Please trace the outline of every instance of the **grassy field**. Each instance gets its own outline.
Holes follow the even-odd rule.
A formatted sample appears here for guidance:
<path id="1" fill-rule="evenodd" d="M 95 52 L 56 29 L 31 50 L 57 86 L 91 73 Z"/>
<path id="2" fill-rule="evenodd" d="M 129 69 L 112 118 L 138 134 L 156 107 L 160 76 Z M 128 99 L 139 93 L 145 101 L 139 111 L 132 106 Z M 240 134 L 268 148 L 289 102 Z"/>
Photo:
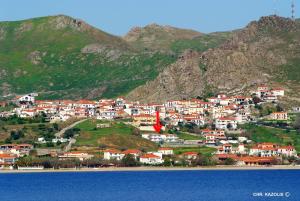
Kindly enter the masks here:
<path id="1" fill-rule="evenodd" d="M 199 140 L 204 139 L 199 136 L 196 136 L 188 134 L 189 133 L 178 132 L 177 135 L 180 139 L 189 140 Z"/>
<path id="2" fill-rule="evenodd" d="M 243 127 L 249 135 L 251 140 L 252 140 L 257 143 L 264 142 L 271 142 L 276 143 L 282 145 L 287 145 L 291 144 L 292 145 L 296 148 L 299 153 L 300 149 L 300 134 L 295 131 L 291 131 L 274 128 L 247 124 L 243 126 Z"/>
<path id="3" fill-rule="evenodd" d="M 75 146 L 82 146 L 101 147 L 105 148 L 107 147 L 121 149 L 135 148 L 138 149 L 152 150 L 157 148 L 157 145 L 136 135 L 133 135 L 134 131 L 134 127 L 125 124 L 121 122 L 112 122 L 111 127 L 107 128 L 96 128 L 97 123 L 104 123 L 101 121 L 89 120 L 75 126 L 81 130 L 80 134 L 77 139 Z"/>
<path id="4" fill-rule="evenodd" d="M 181 154 L 187 152 L 198 152 L 199 154 L 206 155 L 210 155 L 217 150 L 214 148 L 203 146 L 201 147 L 186 147 L 174 148 L 174 153 L 177 154 Z"/>

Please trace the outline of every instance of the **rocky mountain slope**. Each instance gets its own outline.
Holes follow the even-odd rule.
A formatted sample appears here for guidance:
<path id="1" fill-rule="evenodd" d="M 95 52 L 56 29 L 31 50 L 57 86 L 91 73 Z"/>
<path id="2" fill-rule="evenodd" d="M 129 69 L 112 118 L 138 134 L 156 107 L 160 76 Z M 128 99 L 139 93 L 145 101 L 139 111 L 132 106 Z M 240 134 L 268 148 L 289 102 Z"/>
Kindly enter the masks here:
<path id="1" fill-rule="evenodd" d="M 144 27 L 135 27 L 133 28 L 123 37 L 125 41 L 126 41 L 135 47 L 139 49 L 144 49 L 164 51 L 170 51 L 170 50 L 172 43 L 178 40 L 191 39 L 195 38 L 195 37 L 203 35 L 199 32 L 193 30 L 181 29 L 169 26 L 163 26 L 156 24 L 151 24 Z"/>
<path id="2" fill-rule="evenodd" d="M 227 92 L 244 93 L 250 88 L 261 83 L 269 83 L 274 86 L 280 86 L 285 87 L 290 94 L 290 98 L 297 100 L 298 98 L 295 92 L 298 88 L 300 80 L 299 76 L 300 70 L 300 23 L 289 19 L 276 16 L 271 16 L 267 17 L 263 17 L 259 20 L 251 23 L 244 29 L 237 31 L 232 34 L 231 39 L 226 41 L 220 46 L 200 53 L 186 52 L 178 61 L 167 68 L 153 81 L 148 82 L 144 86 L 140 86 L 128 95 L 129 98 L 136 100 L 153 101 L 160 102 L 171 98 L 204 96 L 208 93 Z"/>

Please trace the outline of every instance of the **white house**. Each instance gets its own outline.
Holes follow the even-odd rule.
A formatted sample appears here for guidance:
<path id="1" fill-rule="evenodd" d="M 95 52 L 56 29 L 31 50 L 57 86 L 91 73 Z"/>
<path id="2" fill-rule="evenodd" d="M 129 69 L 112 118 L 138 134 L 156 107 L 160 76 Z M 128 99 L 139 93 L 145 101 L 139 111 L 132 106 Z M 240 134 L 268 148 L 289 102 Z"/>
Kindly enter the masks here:
<path id="1" fill-rule="evenodd" d="M 66 114 L 65 115 L 59 114 L 54 114 L 56 115 L 52 115 L 50 118 L 50 123 L 54 123 L 68 120 L 71 116 Z"/>
<path id="2" fill-rule="evenodd" d="M 162 154 L 163 155 L 173 155 L 174 153 L 173 149 L 172 148 L 162 147 L 158 149 L 158 152 Z"/>
<path id="3" fill-rule="evenodd" d="M 81 152 L 69 152 L 65 153 L 62 155 L 57 156 L 60 158 L 58 159 L 70 159 L 75 158 L 80 160 L 81 161 L 85 160 L 90 159 L 93 157 L 94 157 L 94 156 L 87 153 Z"/>
<path id="4" fill-rule="evenodd" d="M 1 155 L 0 153 L 0 168 L 5 168 L 3 167 L 9 166 L 11 167 L 15 162 L 17 157 L 11 154 L 2 153 Z"/>
<path id="5" fill-rule="evenodd" d="M 147 153 L 140 157 L 140 162 L 144 164 L 155 165 L 157 165 L 163 163 L 164 161 L 161 156 L 156 155 L 152 153 Z"/>
<path id="6" fill-rule="evenodd" d="M 120 160 L 124 157 L 125 153 L 124 155 L 121 151 L 114 149 L 108 149 L 110 150 L 106 150 L 103 152 L 104 154 L 103 158 L 106 160 Z"/>
<path id="7" fill-rule="evenodd" d="M 300 113 L 300 107 L 299 106 L 297 107 L 293 107 L 293 112 Z"/>
<path id="8" fill-rule="evenodd" d="M 197 158 L 198 154 L 197 152 L 186 152 L 182 154 L 183 157 L 189 160 L 192 160 Z"/>
<path id="9" fill-rule="evenodd" d="M 276 96 L 284 96 L 284 92 L 285 92 L 283 88 L 275 88 L 271 90 L 271 93 Z"/>
<path id="10" fill-rule="evenodd" d="M 286 112 L 274 112 L 270 115 L 270 119 L 275 120 L 288 120 L 288 113 Z"/>
<path id="11" fill-rule="evenodd" d="M 289 157 L 293 157 L 291 156 L 297 157 L 297 152 L 293 146 L 282 146 L 278 148 L 278 152 L 281 156 L 282 155 Z"/>
<path id="12" fill-rule="evenodd" d="M 231 129 L 236 129 L 237 127 L 237 120 L 235 118 L 231 117 L 220 117 L 215 120 L 215 125 L 217 129 L 218 129 L 228 130 L 228 126 Z"/>
<path id="13" fill-rule="evenodd" d="M 97 119 L 101 119 L 99 120 L 105 119 L 110 120 L 115 118 L 116 116 L 116 111 L 114 110 L 103 110 L 105 111 L 100 111 L 99 115 L 98 113 L 97 115 Z"/>
<path id="14" fill-rule="evenodd" d="M 278 151 L 277 149 L 278 147 L 279 146 L 273 143 L 261 143 L 249 149 L 249 155 L 253 155 L 263 157 L 269 157 L 276 156 L 278 155 Z"/>
<path id="15" fill-rule="evenodd" d="M 16 97 L 18 102 L 30 102 L 34 103 L 35 101 L 35 96 L 38 96 L 38 94 L 32 93 L 24 95 L 21 96 L 18 96 Z"/>
<path id="16" fill-rule="evenodd" d="M 177 135 L 173 134 L 164 134 L 148 133 L 144 133 L 146 134 L 142 134 L 142 137 L 149 140 L 153 142 L 159 143 L 168 142 L 168 143 L 177 142 L 179 138 L 178 137 Z"/>

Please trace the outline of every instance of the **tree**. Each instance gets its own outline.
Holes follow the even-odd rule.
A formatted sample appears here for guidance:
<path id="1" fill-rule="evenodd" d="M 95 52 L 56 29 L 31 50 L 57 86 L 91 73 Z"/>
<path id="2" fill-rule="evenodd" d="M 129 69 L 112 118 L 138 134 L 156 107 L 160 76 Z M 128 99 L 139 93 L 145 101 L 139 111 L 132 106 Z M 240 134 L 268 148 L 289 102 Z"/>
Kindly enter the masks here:
<path id="1" fill-rule="evenodd" d="M 73 137 L 75 133 L 74 133 L 73 129 L 69 129 L 65 131 L 63 135 L 64 138 L 72 138 Z"/>
<path id="2" fill-rule="evenodd" d="M 133 135 L 138 136 L 140 135 L 140 130 L 136 128 L 134 128 L 132 132 Z"/>
<path id="3" fill-rule="evenodd" d="M 253 103 L 256 105 L 261 102 L 262 102 L 262 100 L 256 96 L 254 97 L 253 98 Z"/>
<path id="4" fill-rule="evenodd" d="M 139 166 L 139 163 L 132 154 L 129 154 L 125 155 L 122 159 L 121 164 L 126 167 L 134 167 Z"/>
<path id="5" fill-rule="evenodd" d="M 11 138 L 9 137 L 10 138 L 6 138 L 4 142 L 7 144 L 11 144 L 12 142 Z"/>
<path id="6" fill-rule="evenodd" d="M 206 166 L 212 166 L 216 165 L 215 161 L 212 159 L 212 157 L 207 156 L 203 155 L 199 155 L 195 161 L 193 162 L 195 165 Z"/>
<path id="7" fill-rule="evenodd" d="M 29 151 L 29 156 L 37 156 L 37 150 L 34 149 L 32 150 Z"/>
<path id="8" fill-rule="evenodd" d="M 278 104 L 276 106 L 276 110 L 277 112 L 281 112 L 285 110 L 284 109 L 282 105 Z"/>
<path id="9" fill-rule="evenodd" d="M 173 162 L 172 164 L 172 159 L 169 157 L 165 157 L 164 159 L 163 166 L 172 166 Z"/>
<path id="10" fill-rule="evenodd" d="M 233 127 L 231 123 L 227 124 L 227 129 L 231 130 Z"/>
<path id="11" fill-rule="evenodd" d="M 20 130 L 16 131 L 11 131 L 10 136 L 11 139 L 13 140 L 17 140 L 23 137 L 24 137 L 24 133 Z"/>
<path id="12" fill-rule="evenodd" d="M 225 162 L 223 163 L 226 165 L 234 165 L 235 164 L 235 160 L 234 160 L 231 158 L 226 158 Z"/>
<path id="13" fill-rule="evenodd" d="M 300 115 L 296 115 L 298 116 L 295 118 L 294 124 L 293 122 L 293 126 L 299 133 L 300 131 Z"/>
<path id="14" fill-rule="evenodd" d="M 47 142 L 46 145 L 48 147 L 54 147 L 54 144 L 51 142 Z"/>
<path id="15" fill-rule="evenodd" d="M 59 129 L 59 125 L 57 123 L 53 123 L 53 127 L 57 132 Z"/>

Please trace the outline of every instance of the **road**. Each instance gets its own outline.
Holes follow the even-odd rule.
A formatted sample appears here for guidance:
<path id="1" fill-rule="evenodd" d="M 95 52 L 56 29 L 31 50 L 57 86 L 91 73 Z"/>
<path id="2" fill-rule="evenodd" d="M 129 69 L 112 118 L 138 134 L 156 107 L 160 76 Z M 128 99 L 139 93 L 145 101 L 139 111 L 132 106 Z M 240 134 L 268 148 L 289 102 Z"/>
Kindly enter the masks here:
<path id="1" fill-rule="evenodd" d="M 84 119 L 80 120 L 66 127 L 54 135 L 58 138 L 61 137 L 62 137 L 65 131 L 72 128 L 81 123 L 87 120 L 88 119 Z"/>
<path id="2" fill-rule="evenodd" d="M 80 120 L 66 127 L 54 135 L 57 137 L 62 137 L 65 131 L 72 128 L 81 123 L 87 120 L 88 119 L 84 119 Z M 67 145 L 66 147 L 65 145 L 64 152 L 67 152 L 71 150 L 72 144 L 73 144 L 77 141 L 76 140 L 75 138 L 71 138 L 68 144 Z"/>
<path id="3" fill-rule="evenodd" d="M 68 144 L 64 149 L 64 152 L 67 152 L 71 150 L 72 144 L 75 144 L 76 143 L 76 139 L 75 138 L 71 138 Z"/>

